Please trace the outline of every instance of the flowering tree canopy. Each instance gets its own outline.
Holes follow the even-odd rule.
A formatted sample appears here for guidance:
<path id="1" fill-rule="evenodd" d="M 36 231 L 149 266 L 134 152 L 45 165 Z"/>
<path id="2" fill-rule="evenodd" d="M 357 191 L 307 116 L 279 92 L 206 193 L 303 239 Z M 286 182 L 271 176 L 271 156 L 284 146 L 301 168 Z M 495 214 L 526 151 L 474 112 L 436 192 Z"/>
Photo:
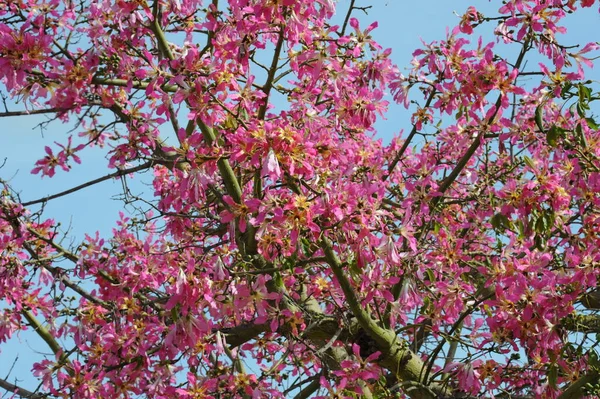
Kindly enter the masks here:
<path id="1" fill-rule="evenodd" d="M 76 127 L 55 140 L 31 171 L 46 179 L 84 165 L 90 147 L 106 155 L 108 172 L 90 171 L 90 182 L 28 203 L 3 180 L 0 199 L 0 344 L 26 333 L 38 336 L 49 350 L 34 361 L 28 384 L 16 371 L 0 377 L 0 387 L 9 397 L 44 398 L 561 398 L 598 397 L 600 368 L 596 346 L 600 329 L 600 167 L 600 128 L 592 110 L 600 95 L 586 73 L 598 55 L 598 43 L 567 43 L 564 35 L 572 15 L 595 12 L 594 0 L 498 0 L 496 15 L 485 15 L 471 6 L 444 38 L 416 49 L 410 71 L 397 68 L 376 40 L 376 23 L 367 26 L 356 18 L 369 8 L 354 1 L 338 4 L 329 0 L 4 0 L 0 5 L 0 79 L 6 99 L 2 117 L 41 113 Z M 93 184 L 150 170 L 154 196 L 131 199 L 138 211 L 129 217 L 122 213 L 110 238 L 93 232 L 66 240 L 56 221 L 45 216 L 41 205 Z M 386 111 L 389 100 L 405 105 L 411 112 L 410 127 L 384 143 L 373 126 Z"/>

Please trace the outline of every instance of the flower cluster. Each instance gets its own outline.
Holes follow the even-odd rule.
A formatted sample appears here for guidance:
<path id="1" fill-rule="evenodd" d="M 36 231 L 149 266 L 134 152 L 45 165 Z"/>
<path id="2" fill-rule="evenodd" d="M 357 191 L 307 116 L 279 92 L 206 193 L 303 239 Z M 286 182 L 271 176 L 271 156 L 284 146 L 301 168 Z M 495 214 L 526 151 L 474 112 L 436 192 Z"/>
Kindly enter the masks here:
<path id="1" fill-rule="evenodd" d="M 591 111 L 600 97 L 587 73 L 600 48 L 594 41 L 576 49 L 562 42 L 569 19 L 596 4 L 587 0 L 513 0 L 500 2 L 494 17 L 470 6 L 443 40 L 427 43 L 413 53 L 412 68 L 403 75 L 375 39 L 377 24 L 365 25 L 352 15 L 362 8 L 353 2 L 339 26 L 333 23 L 336 4 L 330 0 L 229 0 L 226 4 L 196 0 L 148 1 L 98 0 L 19 0 L 0 6 L 0 82 L 9 94 L 30 110 L 51 113 L 61 122 L 75 121 L 78 134 L 57 142 L 58 151 L 48 147 L 31 172 L 51 177 L 80 163 L 88 147 L 97 146 L 115 177 L 151 169 L 153 195 L 136 199 L 134 217 L 120 214 L 110 238 L 91 233 L 70 247 L 55 221 L 28 210 L 2 180 L 0 209 L 0 345 L 26 329 L 39 336 L 52 352 L 32 364 L 41 395 L 78 398 L 119 397 L 181 398 L 388 397 L 398 394 L 415 397 L 505 396 L 553 398 L 598 374 L 599 365 L 590 333 L 599 332 L 594 300 L 600 275 L 600 126 Z M 384 116 L 391 100 L 411 109 L 410 126 L 387 143 L 377 136 L 375 122 Z M 474 34 L 492 23 L 492 41 Z"/>

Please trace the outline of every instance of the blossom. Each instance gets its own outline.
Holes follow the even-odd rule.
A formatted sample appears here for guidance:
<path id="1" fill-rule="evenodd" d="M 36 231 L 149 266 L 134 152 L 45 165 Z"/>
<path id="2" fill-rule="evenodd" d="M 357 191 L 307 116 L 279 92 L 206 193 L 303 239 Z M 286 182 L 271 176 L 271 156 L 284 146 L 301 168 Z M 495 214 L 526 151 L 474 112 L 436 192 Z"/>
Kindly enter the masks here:
<path id="1" fill-rule="evenodd" d="M 480 19 L 480 15 L 476 8 L 471 5 L 467 10 L 465 14 L 461 17 L 461 21 L 459 27 L 460 32 L 467 34 L 473 34 L 473 27 L 478 23 Z"/>

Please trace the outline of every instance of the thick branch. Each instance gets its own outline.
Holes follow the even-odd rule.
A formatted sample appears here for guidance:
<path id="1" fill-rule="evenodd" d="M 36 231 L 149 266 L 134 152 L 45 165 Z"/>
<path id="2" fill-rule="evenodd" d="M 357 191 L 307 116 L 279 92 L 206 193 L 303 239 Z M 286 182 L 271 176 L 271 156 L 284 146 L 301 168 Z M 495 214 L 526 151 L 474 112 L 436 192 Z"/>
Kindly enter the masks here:
<path id="1" fill-rule="evenodd" d="M 242 192 L 241 188 L 227 159 L 221 158 L 217 163 L 220 172 L 223 178 L 227 192 L 237 203 L 241 203 Z M 166 57 L 170 60 L 175 59 L 171 51 L 163 31 L 159 24 L 158 19 L 155 15 L 151 28 L 156 37 L 160 49 L 164 52 Z M 216 136 L 214 130 L 208 126 L 200 118 L 196 118 L 196 122 L 202 133 L 204 138 L 209 145 L 212 145 L 216 140 Z"/>
<path id="2" fill-rule="evenodd" d="M 411 381 L 420 384 L 424 384 L 423 371 L 425 366 L 421 359 L 408 348 L 408 343 L 397 336 L 394 331 L 380 327 L 362 307 L 353 289 L 342 268 L 342 263 L 333 250 L 328 240 L 324 239 L 321 244 L 327 260 L 343 291 L 349 307 L 363 329 L 375 343 L 382 355 L 377 361 L 379 365 L 396 374 L 401 381 Z M 422 389 L 415 389 L 407 393 L 412 399 L 433 399 L 437 396 L 443 397 L 448 395 L 445 388 L 433 384 Z M 435 396 L 431 394 L 435 391 Z"/>
<path id="3" fill-rule="evenodd" d="M 592 291 L 583 295 L 580 300 L 581 304 L 587 309 L 600 309 L 600 289 L 596 289 Z"/>
<path id="4" fill-rule="evenodd" d="M 318 378 L 314 378 L 312 382 L 301 390 L 294 398 L 295 399 L 308 399 L 315 391 L 321 387 L 320 381 Z"/>
<path id="5" fill-rule="evenodd" d="M 569 385 L 567 389 L 560 395 L 559 395 L 557 399 L 578 399 L 584 396 L 584 389 L 587 384 L 597 383 L 600 377 L 599 373 L 595 371 L 592 371 L 578 379 L 578 380 Z"/>
<path id="6" fill-rule="evenodd" d="M 55 355 L 58 356 L 61 364 L 65 365 L 69 364 L 69 360 L 63 348 L 59 345 L 57 341 L 51 333 L 32 315 L 30 311 L 26 310 L 22 310 L 21 312 L 29 324 L 42 339 L 44 340 Z M 68 371 L 71 373 L 71 370 Z"/>
<path id="7" fill-rule="evenodd" d="M 569 331 L 584 333 L 600 333 L 600 315 L 592 315 L 572 314 L 562 320 L 561 325 L 564 328 Z"/>
<path id="8" fill-rule="evenodd" d="M 263 88 L 263 91 L 265 94 L 264 102 L 259 109 L 258 118 L 263 121 L 268 107 L 270 91 L 271 91 L 275 77 L 276 72 L 278 68 L 278 63 L 280 55 L 284 42 L 284 38 L 283 29 L 281 29 L 274 53 L 266 82 Z"/>
<path id="9" fill-rule="evenodd" d="M 478 134 L 478 135 L 462 157 L 448 176 L 441 181 L 438 189 L 439 193 L 444 194 L 450 187 L 462 172 L 471 158 L 475 153 L 484 139 L 483 134 Z M 523 44 L 519 55 L 515 64 L 515 69 L 520 68 L 526 53 L 529 47 L 530 39 L 526 39 Z M 500 94 L 495 104 L 495 112 L 487 119 L 486 124 L 491 125 L 498 115 L 504 94 Z M 433 208 L 440 202 L 443 196 L 439 196 L 432 199 Z"/>
<path id="10" fill-rule="evenodd" d="M 41 114 L 53 113 L 57 113 L 63 111 L 64 111 L 64 109 L 54 108 L 48 108 L 48 109 L 26 110 L 1 112 L 0 114 L 0 118 L 3 117 L 23 116 Z"/>
<path id="11" fill-rule="evenodd" d="M 15 393 L 18 397 L 32 399 L 45 399 L 49 396 L 35 393 L 11 383 L 5 380 L 0 378 L 0 387 L 11 393 Z"/>
<path id="12" fill-rule="evenodd" d="M 220 331 L 221 333 L 225 335 L 226 341 L 230 348 L 233 349 L 240 346 L 249 341 L 258 337 L 262 333 L 269 331 L 269 324 L 245 324 L 238 326 L 229 328 L 215 329 L 214 332 Z"/>
<path id="13" fill-rule="evenodd" d="M 228 160 L 224 158 L 220 158 L 217 162 L 217 165 L 222 176 L 227 193 L 231 196 L 236 203 L 241 203 L 242 191 L 238 181 Z M 209 145 L 212 145 L 216 140 L 216 136 L 214 130 L 208 126 L 199 118 L 196 121 L 202 133 L 204 138 Z"/>

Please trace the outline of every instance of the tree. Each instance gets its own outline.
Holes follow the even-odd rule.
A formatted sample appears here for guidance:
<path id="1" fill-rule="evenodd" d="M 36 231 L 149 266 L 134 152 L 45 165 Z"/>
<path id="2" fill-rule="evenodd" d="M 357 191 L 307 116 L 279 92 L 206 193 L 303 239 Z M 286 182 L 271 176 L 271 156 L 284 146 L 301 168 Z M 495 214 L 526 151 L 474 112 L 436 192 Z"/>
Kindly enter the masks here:
<path id="1" fill-rule="evenodd" d="M 17 374 L 1 375 L 0 385 L 11 397 L 42 398 L 297 398 L 320 397 L 351 398 L 565 398 L 598 397 L 600 364 L 595 348 L 600 330 L 598 276 L 600 272 L 600 132 L 592 108 L 600 96 L 584 73 L 597 56 L 598 43 L 571 45 L 560 38 L 571 15 L 589 11 L 594 0 L 515 0 L 502 2 L 496 16 L 487 16 L 470 7 L 443 40 L 426 44 L 414 53 L 413 67 L 406 77 L 389 59 L 390 53 L 375 42 L 376 23 L 364 28 L 355 16 L 370 9 L 351 0 L 338 27 L 332 21 L 335 4 L 330 0 L 131 1 L 119 0 L 13 0 L 0 4 L 0 77 L 6 94 L 4 116 L 48 113 L 53 122 L 74 123 L 76 128 L 34 165 L 32 173 L 49 178 L 85 161 L 85 149 L 105 152 L 111 172 L 67 191 L 26 203 L 4 180 L 0 203 L 0 343 L 29 330 L 43 340 L 52 354 L 39 356 L 32 370 L 40 385 L 22 385 Z M 154 197 L 125 198 L 138 211 L 121 216 L 111 238 L 93 233 L 70 245 L 57 222 L 44 216 L 44 204 L 93 184 L 151 170 Z M 385 144 L 377 138 L 373 123 L 387 110 L 387 93 L 412 111 L 411 128 Z M 490 40 L 474 35 L 487 28 Z"/>

